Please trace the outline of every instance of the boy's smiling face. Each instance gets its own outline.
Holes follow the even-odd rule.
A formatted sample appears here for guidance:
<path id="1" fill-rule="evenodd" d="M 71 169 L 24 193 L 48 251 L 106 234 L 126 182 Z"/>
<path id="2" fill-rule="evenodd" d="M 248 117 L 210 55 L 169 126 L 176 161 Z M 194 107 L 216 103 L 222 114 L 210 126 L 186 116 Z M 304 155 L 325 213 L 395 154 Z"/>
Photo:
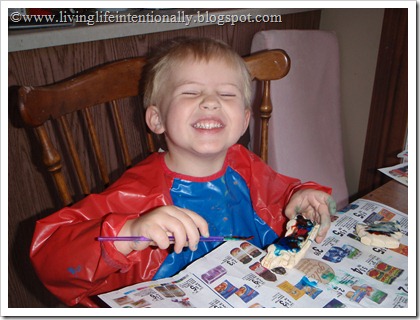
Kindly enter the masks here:
<path id="1" fill-rule="evenodd" d="M 220 157 L 224 159 L 227 149 L 235 143 L 247 129 L 250 116 L 250 110 L 244 106 L 243 80 L 240 72 L 222 60 L 210 59 L 208 62 L 204 60 L 181 63 L 168 72 L 168 79 L 162 87 L 159 105 L 152 107 L 156 114 L 154 127 L 152 120 L 151 129 L 156 133 L 165 133 L 166 141 L 170 153 L 180 155 L 184 157 Z M 150 107 L 147 112 L 151 112 Z"/>

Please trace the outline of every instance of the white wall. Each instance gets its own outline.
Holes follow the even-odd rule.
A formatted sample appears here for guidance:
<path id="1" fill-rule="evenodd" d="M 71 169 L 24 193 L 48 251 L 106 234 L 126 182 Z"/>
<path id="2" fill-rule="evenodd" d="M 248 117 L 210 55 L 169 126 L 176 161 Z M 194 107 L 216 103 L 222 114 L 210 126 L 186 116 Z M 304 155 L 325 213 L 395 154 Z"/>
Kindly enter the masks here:
<path id="1" fill-rule="evenodd" d="M 362 162 L 373 86 L 375 74 L 377 57 L 381 33 L 384 9 L 361 9 L 357 8 L 345 9 L 336 9 L 322 9 L 320 29 L 324 30 L 335 31 L 338 37 L 340 52 L 341 86 L 342 120 L 344 152 L 347 184 L 351 196 L 357 193 Z"/>

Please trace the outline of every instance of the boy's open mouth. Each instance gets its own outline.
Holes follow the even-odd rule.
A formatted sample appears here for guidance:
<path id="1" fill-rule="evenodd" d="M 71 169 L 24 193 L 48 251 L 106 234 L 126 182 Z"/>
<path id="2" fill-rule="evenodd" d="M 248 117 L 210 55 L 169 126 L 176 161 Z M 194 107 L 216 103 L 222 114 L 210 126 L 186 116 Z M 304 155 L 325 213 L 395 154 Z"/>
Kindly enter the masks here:
<path id="1" fill-rule="evenodd" d="M 224 127 L 224 126 L 221 122 L 212 120 L 206 120 L 202 121 L 199 121 L 193 124 L 193 127 L 197 129 L 203 129 L 207 130 L 216 129 Z"/>

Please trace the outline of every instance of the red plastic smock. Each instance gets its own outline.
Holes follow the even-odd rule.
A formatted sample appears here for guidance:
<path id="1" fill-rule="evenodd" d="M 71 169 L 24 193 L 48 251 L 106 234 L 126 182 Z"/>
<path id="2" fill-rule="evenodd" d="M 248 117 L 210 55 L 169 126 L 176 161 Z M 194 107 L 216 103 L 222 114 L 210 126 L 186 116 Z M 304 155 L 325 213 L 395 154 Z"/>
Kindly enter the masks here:
<path id="1" fill-rule="evenodd" d="M 176 174 L 166 167 L 163 153 L 155 153 L 134 167 L 126 171 L 118 180 L 102 193 L 89 195 L 84 199 L 70 207 L 66 207 L 37 222 L 30 252 L 32 263 L 39 277 L 46 287 L 63 302 L 69 305 L 81 304 L 92 307 L 96 306 L 88 297 L 137 283 L 151 280 L 171 251 L 171 247 L 166 250 L 150 247 L 141 251 L 134 251 L 126 256 L 117 251 L 113 242 L 99 242 L 94 239 L 100 236 L 117 236 L 125 222 L 160 206 L 173 204 L 171 190 L 174 180 L 194 178 Z M 219 173 L 206 178 L 199 178 L 200 181 L 211 180 L 221 176 L 227 170 L 232 170 L 245 180 L 254 212 L 279 236 L 283 234 L 287 219 L 282 212 L 295 191 L 307 188 L 316 189 L 331 193 L 330 189 L 311 182 L 301 184 L 299 180 L 276 173 L 258 157 L 240 145 L 235 145 L 229 149 L 223 168 Z"/>

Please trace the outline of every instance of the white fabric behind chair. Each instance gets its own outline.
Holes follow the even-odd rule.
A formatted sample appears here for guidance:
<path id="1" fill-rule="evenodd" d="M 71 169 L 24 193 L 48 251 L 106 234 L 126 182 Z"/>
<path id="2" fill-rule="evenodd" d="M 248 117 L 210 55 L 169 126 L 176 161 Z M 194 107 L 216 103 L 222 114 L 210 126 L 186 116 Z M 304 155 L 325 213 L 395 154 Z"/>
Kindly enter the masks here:
<path id="1" fill-rule="evenodd" d="M 339 51 L 337 38 L 334 33 L 316 30 L 273 30 L 258 32 L 253 39 L 251 52 L 256 52 L 271 49 L 284 49 L 291 59 L 291 66 L 289 74 L 284 78 L 271 83 L 273 110 L 272 116 L 269 122 L 269 145 L 268 163 L 278 172 L 301 179 L 303 181 L 314 181 L 333 188 L 333 196 L 337 202 L 337 208 L 343 208 L 348 202 L 348 191 L 345 178 L 342 143 L 340 109 Z M 251 143 L 257 138 L 251 136 Z"/>

